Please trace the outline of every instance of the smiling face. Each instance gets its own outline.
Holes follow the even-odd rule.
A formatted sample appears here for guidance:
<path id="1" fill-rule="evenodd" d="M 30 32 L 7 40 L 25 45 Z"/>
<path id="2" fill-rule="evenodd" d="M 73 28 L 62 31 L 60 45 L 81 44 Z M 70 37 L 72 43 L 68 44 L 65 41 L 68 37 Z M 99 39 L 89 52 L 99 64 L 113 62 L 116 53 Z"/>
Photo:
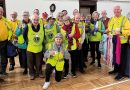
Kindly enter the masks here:
<path id="1" fill-rule="evenodd" d="M 94 11 L 96 12 L 93 12 L 92 17 L 94 21 L 98 20 L 99 16 L 98 12 Z"/>
<path id="2" fill-rule="evenodd" d="M 53 25 L 55 22 L 55 20 L 54 19 L 50 19 L 49 22 L 49 24 Z"/>
<path id="3" fill-rule="evenodd" d="M 40 10 L 36 9 L 33 11 L 33 14 L 35 14 L 39 15 L 39 11 Z"/>
<path id="4" fill-rule="evenodd" d="M 62 38 L 55 38 L 55 42 L 57 46 L 60 46 L 62 43 Z"/>
<path id="5" fill-rule="evenodd" d="M 120 6 L 115 6 L 113 11 L 115 16 L 115 17 L 119 17 L 121 14 L 122 10 Z"/>
<path id="6" fill-rule="evenodd" d="M 35 27 L 36 26 L 39 24 L 39 16 L 36 14 L 32 16 L 32 23 Z"/>
<path id="7" fill-rule="evenodd" d="M 74 18 L 75 22 L 75 23 L 79 23 L 81 18 L 80 14 L 78 13 L 77 13 Z"/>
<path id="8" fill-rule="evenodd" d="M 17 18 L 17 12 L 13 12 L 11 15 L 11 18 L 14 22 Z"/>
<path id="9" fill-rule="evenodd" d="M 29 19 L 29 12 L 24 12 L 23 15 L 23 20 L 28 21 Z"/>

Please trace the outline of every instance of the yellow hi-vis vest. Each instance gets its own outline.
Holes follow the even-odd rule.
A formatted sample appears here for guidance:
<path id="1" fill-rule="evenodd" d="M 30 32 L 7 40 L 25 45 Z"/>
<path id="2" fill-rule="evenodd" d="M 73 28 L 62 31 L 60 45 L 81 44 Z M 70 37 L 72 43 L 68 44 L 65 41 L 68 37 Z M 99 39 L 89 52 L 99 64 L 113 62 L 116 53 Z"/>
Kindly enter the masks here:
<path id="1" fill-rule="evenodd" d="M 18 44 L 22 44 L 25 43 L 23 36 L 23 28 L 22 30 L 21 28 L 22 32 L 18 37 Z"/>
<path id="2" fill-rule="evenodd" d="M 48 29 L 45 29 L 45 37 L 46 41 L 45 48 L 48 49 L 48 47 L 49 43 L 53 43 L 55 39 L 55 35 L 57 34 L 57 27 L 55 23 L 52 28 Z"/>
<path id="3" fill-rule="evenodd" d="M 100 30 L 100 32 L 96 32 L 96 35 L 92 35 L 91 33 L 90 37 L 90 41 L 95 41 L 93 42 L 97 41 L 100 41 L 101 39 L 101 35 L 102 37 L 101 32 L 105 31 L 105 28 L 103 23 L 101 22 L 103 21 L 98 21 L 98 27 Z M 94 28 L 94 27 L 93 26 L 93 28 Z"/>
<path id="4" fill-rule="evenodd" d="M 83 30 L 85 26 L 84 27 L 84 23 L 83 25 L 80 21 L 78 25 L 78 26 L 80 34 L 80 38 L 78 40 L 80 44 L 82 40 L 82 38 Z M 72 28 L 72 32 L 73 31 L 75 31 L 75 25 L 77 24 L 74 24 Z M 77 44 L 76 47 L 77 49 Z M 74 29 L 74 30 L 73 30 L 73 29 Z"/>
<path id="5" fill-rule="evenodd" d="M 34 32 L 32 29 L 32 25 L 30 24 L 28 24 L 28 42 L 27 51 L 35 53 L 38 53 L 42 51 L 43 47 L 42 43 L 43 43 L 44 38 L 44 34 L 43 25 L 40 24 L 40 30 L 38 32 Z"/>
<path id="6" fill-rule="evenodd" d="M 12 35 L 12 30 L 11 25 L 8 19 L 7 19 L 3 17 L 2 18 L 0 21 L 0 41 L 4 41 L 8 39 L 9 41 L 11 39 Z"/>
<path id="7" fill-rule="evenodd" d="M 21 29 L 21 33 L 18 37 L 18 44 L 22 44 L 25 43 L 23 36 L 23 31 L 26 25 L 27 24 L 22 23 L 22 28 L 19 29 Z"/>
<path id="8" fill-rule="evenodd" d="M 55 55 L 54 55 L 49 58 L 48 58 L 46 63 L 49 64 L 50 64 L 54 67 L 55 67 L 57 71 L 63 71 L 65 61 L 64 63 L 64 54 L 63 56 L 62 52 L 60 52 L 56 51 Z M 55 49 L 53 48 L 54 46 L 54 44 L 49 44 L 50 51 L 53 50 Z M 63 46 L 63 50 L 64 52 L 66 48 Z M 51 47 L 51 48 L 50 49 L 50 47 Z"/>
<path id="9" fill-rule="evenodd" d="M 130 35 L 130 22 L 126 17 L 122 16 L 118 17 L 119 18 L 115 17 L 112 17 L 108 24 L 108 30 L 110 30 L 110 33 L 109 34 L 115 35 L 116 30 L 120 30 L 121 34 L 120 35 L 121 40 L 121 44 L 127 43 L 128 35 Z"/>
<path id="10" fill-rule="evenodd" d="M 65 29 L 64 31 L 62 27 L 60 31 L 60 32 L 63 36 L 63 42 L 66 46 L 67 49 L 68 47 L 68 39 L 66 35 L 67 33 Z M 71 50 L 75 50 L 76 48 L 76 42 L 74 38 L 73 39 L 73 45 L 71 46 Z M 75 31 L 75 29 L 72 29 L 70 34 L 74 35 Z M 74 28 L 74 27 L 73 26 L 73 28 Z"/>

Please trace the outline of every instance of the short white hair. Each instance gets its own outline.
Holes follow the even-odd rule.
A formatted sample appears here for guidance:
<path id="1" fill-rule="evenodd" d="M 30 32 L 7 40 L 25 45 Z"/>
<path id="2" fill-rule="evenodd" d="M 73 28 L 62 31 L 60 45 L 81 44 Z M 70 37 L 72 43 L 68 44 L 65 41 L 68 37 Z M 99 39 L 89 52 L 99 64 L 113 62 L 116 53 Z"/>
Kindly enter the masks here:
<path id="1" fill-rule="evenodd" d="M 31 17 L 32 22 L 35 18 L 39 19 L 39 15 L 35 14 L 34 13 Z"/>
<path id="2" fill-rule="evenodd" d="M 23 11 L 23 15 L 26 14 L 29 16 L 30 16 L 29 11 Z"/>

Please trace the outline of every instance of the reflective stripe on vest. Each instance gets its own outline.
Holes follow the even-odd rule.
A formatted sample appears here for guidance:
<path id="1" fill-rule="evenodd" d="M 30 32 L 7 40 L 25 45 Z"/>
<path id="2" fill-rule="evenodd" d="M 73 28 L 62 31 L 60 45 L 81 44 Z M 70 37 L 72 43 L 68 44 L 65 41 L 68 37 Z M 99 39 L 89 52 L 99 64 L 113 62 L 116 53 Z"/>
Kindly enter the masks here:
<path id="1" fill-rule="evenodd" d="M 113 26 L 115 26 L 115 21 L 114 17 L 112 17 L 111 22 L 112 22 L 111 29 L 111 34 L 114 35 L 115 35 L 116 31 L 114 30 L 119 29 L 121 34 L 120 36 L 121 40 L 121 42 L 122 44 L 127 42 L 128 37 L 123 36 L 122 33 L 122 29 L 124 24 L 125 18 L 125 16 L 121 16 L 120 22 L 117 21 L 116 22 L 118 22 L 118 26 L 116 23 L 116 28 Z"/>

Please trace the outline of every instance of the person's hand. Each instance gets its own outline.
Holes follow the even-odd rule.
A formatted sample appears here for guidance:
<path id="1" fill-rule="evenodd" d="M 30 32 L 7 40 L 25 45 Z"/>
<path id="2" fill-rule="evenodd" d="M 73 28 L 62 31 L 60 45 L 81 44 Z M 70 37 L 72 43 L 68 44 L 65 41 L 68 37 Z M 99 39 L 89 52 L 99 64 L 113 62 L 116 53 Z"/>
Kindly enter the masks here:
<path id="1" fill-rule="evenodd" d="M 69 34 L 69 37 L 72 38 L 74 36 L 71 34 Z"/>
<path id="2" fill-rule="evenodd" d="M 79 43 L 78 48 L 78 50 L 81 50 L 82 49 L 82 45 L 83 44 Z"/>
<path id="3" fill-rule="evenodd" d="M 61 52 L 64 56 L 64 51 L 62 51 Z"/>
<path id="4" fill-rule="evenodd" d="M 115 31 L 116 36 L 117 35 L 120 35 L 120 29 L 118 27 Z"/>
<path id="5" fill-rule="evenodd" d="M 56 51 L 52 50 L 51 52 L 50 50 L 50 55 L 52 56 L 56 54 Z"/>
<path id="6" fill-rule="evenodd" d="M 22 24 L 20 22 L 18 25 L 18 28 L 22 28 Z"/>

